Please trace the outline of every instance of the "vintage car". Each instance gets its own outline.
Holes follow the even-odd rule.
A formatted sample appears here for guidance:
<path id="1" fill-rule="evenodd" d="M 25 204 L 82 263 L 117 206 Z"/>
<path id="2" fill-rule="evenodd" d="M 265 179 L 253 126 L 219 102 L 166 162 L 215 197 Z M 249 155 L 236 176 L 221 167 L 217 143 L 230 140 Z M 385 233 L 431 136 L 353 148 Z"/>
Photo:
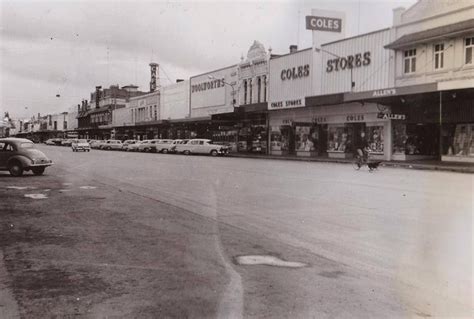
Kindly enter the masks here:
<path id="1" fill-rule="evenodd" d="M 122 148 L 122 142 L 119 140 L 107 140 L 100 144 L 99 148 L 103 150 L 121 150 Z"/>
<path id="2" fill-rule="evenodd" d="M 137 143 L 139 141 L 135 140 L 125 140 L 122 144 L 122 150 L 125 151 L 129 151 L 129 146 Z"/>
<path id="3" fill-rule="evenodd" d="M 77 140 L 73 140 L 71 146 L 73 152 L 77 152 L 80 150 L 90 152 L 90 150 L 91 148 L 89 143 L 84 139 L 75 139 Z"/>
<path id="4" fill-rule="evenodd" d="M 157 152 L 156 145 L 159 141 L 158 139 L 149 139 L 151 140 L 147 140 L 141 141 L 143 142 L 139 144 L 138 149 L 141 152 Z"/>
<path id="5" fill-rule="evenodd" d="M 170 148 L 170 152 L 173 153 L 177 153 L 176 147 L 181 144 L 185 144 L 190 140 L 188 139 L 174 139 Z"/>
<path id="6" fill-rule="evenodd" d="M 165 154 L 168 153 L 173 145 L 173 140 L 171 139 L 161 139 L 163 140 L 159 140 L 156 144 L 156 152 L 161 152 Z"/>
<path id="7" fill-rule="evenodd" d="M 48 145 L 56 145 L 55 139 L 49 139 L 45 141 L 45 144 Z"/>
<path id="8" fill-rule="evenodd" d="M 38 150 L 31 140 L 18 138 L 2 138 L 0 141 L 0 170 L 8 170 L 12 176 L 20 176 L 24 173 L 22 172 L 31 170 L 36 175 L 42 175 L 47 167 L 53 164 L 51 160 L 47 158 L 45 154 Z"/>
<path id="9" fill-rule="evenodd" d="M 72 139 L 65 139 L 61 141 L 60 145 L 63 146 L 71 146 L 72 144 Z"/>
<path id="10" fill-rule="evenodd" d="M 192 139 L 187 142 L 188 143 L 176 145 L 176 152 L 181 153 L 186 155 L 193 154 L 209 154 L 213 156 L 222 155 L 226 155 L 228 152 L 228 147 L 221 145 L 213 144 L 211 140 L 207 139 Z"/>
<path id="11" fill-rule="evenodd" d="M 89 140 L 88 142 L 92 150 L 93 149 L 99 149 L 100 146 L 103 141 L 99 140 Z"/>

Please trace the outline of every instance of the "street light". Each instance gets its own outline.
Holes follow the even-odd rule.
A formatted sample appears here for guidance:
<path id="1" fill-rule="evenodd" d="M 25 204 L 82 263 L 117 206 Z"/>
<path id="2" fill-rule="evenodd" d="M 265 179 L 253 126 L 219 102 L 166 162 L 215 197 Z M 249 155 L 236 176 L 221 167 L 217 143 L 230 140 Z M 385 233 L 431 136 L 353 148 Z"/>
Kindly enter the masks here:
<path id="1" fill-rule="evenodd" d="M 235 95 L 235 90 L 234 88 L 235 84 L 232 84 L 225 81 L 223 81 L 224 84 L 229 85 L 232 89 L 232 100 L 233 98 L 232 102 L 234 109 L 235 107 L 235 102 L 236 104 Z M 208 75 L 208 78 L 213 80 L 217 80 L 216 79 L 214 76 L 210 75 Z"/>
<path id="2" fill-rule="evenodd" d="M 342 57 L 338 55 L 324 49 L 320 48 L 315 48 L 315 51 L 318 52 L 324 52 L 338 58 L 342 58 Z M 351 66 L 350 70 L 351 84 L 351 91 L 352 93 L 354 86 L 355 88 L 355 82 L 353 80 L 353 69 Z"/>

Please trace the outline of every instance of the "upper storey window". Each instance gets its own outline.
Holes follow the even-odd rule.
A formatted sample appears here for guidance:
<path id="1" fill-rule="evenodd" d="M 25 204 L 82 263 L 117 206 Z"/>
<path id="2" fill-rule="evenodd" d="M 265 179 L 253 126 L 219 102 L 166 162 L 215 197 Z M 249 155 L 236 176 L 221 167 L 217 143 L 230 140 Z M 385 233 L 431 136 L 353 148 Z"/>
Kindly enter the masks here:
<path id="1" fill-rule="evenodd" d="M 412 50 L 408 50 L 404 51 L 404 73 L 406 74 L 415 73 L 416 69 L 416 49 L 410 49 Z"/>

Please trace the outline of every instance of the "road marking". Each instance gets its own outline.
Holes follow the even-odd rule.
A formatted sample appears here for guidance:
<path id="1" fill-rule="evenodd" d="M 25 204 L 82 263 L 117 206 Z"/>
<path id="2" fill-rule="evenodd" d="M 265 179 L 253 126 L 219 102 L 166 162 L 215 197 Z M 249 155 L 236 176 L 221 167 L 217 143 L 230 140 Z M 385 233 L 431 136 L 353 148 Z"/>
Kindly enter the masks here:
<path id="1" fill-rule="evenodd" d="M 239 256 L 235 258 L 236 263 L 240 265 L 264 265 L 280 267 L 293 268 L 300 268 L 308 266 L 306 263 L 298 262 L 286 261 L 278 258 L 274 256 L 264 255 L 247 255 L 245 256 Z"/>
<path id="2" fill-rule="evenodd" d="M 8 186 L 5 188 L 10 189 L 23 190 L 30 189 L 34 189 L 37 187 L 25 186 Z"/>
<path id="3" fill-rule="evenodd" d="M 82 186 L 79 188 L 84 189 L 95 189 L 98 187 L 92 186 Z"/>
<path id="4" fill-rule="evenodd" d="M 28 198 L 37 199 L 44 199 L 49 198 L 44 194 L 25 194 L 24 196 Z"/>
<path id="5" fill-rule="evenodd" d="M 72 190 L 68 189 L 60 189 L 59 192 L 69 192 Z"/>

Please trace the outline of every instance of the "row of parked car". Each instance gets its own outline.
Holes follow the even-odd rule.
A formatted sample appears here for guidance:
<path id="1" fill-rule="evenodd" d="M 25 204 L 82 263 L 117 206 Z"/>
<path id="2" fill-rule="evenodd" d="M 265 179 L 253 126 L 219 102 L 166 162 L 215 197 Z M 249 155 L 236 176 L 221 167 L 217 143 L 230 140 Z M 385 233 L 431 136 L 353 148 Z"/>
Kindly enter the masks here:
<path id="1" fill-rule="evenodd" d="M 62 141 L 59 143 L 46 141 L 46 144 L 53 145 L 71 146 L 73 151 L 90 151 L 90 149 L 113 150 L 117 150 L 133 152 L 139 152 L 170 153 L 176 153 L 188 155 L 191 154 L 208 154 L 212 156 L 222 155 L 226 155 L 230 149 L 227 146 L 215 144 L 209 139 L 154 139 L 138 141 L 139 140 L 127 140 L 123 141 L 117 140 L 91 140 L 77 139 L 75 140 Z"/>

